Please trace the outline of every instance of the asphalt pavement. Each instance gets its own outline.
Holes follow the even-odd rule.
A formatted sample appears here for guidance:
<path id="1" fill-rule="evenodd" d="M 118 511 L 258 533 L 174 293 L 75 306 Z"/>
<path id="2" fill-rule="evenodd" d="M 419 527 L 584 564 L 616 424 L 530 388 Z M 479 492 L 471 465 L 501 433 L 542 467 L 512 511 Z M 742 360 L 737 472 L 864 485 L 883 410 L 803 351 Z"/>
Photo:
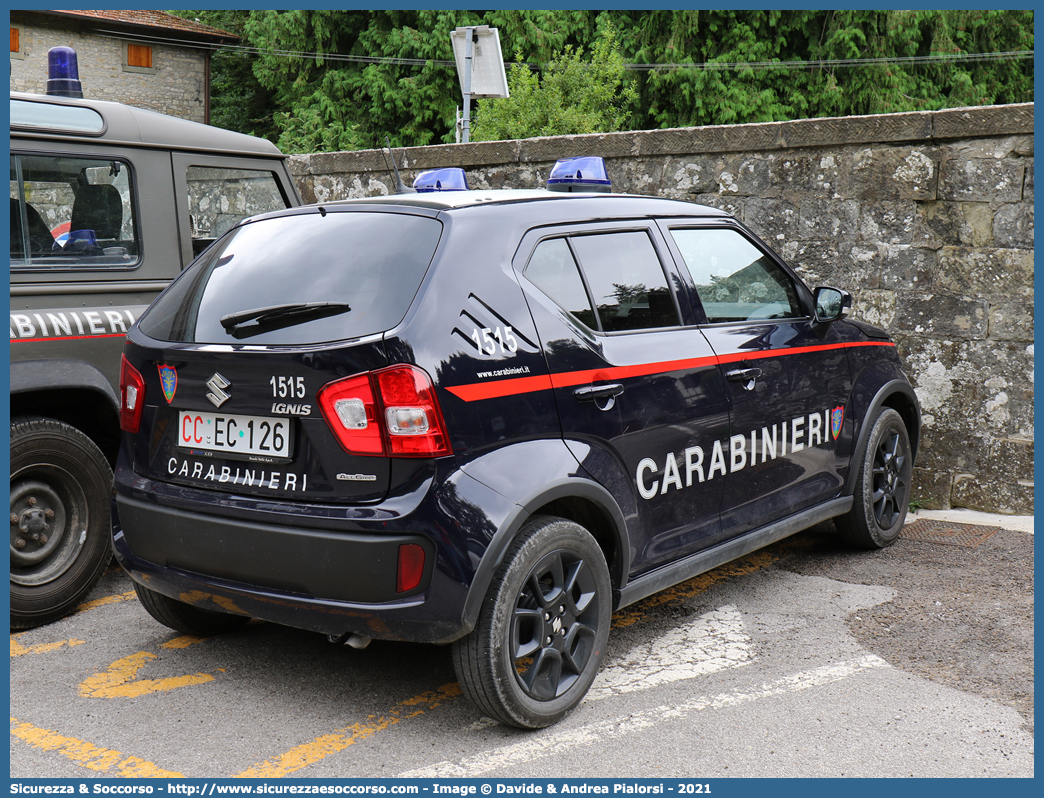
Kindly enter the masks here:
<path id="1" fill-rule="evenodd" d="M 234 777 L 291 778 L 428 777 L 553 778 L 580 777 L 1033 777 L 1033 519 L 922 511 L 915 519 L 979 527 L 978 538 L 956 545 L 903 536 L 889 549 L 860 553 L 842 545 L 828 522 L 616 612 L 604 665 L 586 701 L 558 725 L 538 732 L 521 732 L 487 720 L 460 695 L 447 648 L 376 641 L 362 652 L 331 645 L 321 636 L 257 621 L 231 634 L 207 638 L 181 636 L 155 623 L 138 604 L 126 576 L 111 570 L 80 611 L 62 621 L 11 636 L 11 777 L 16 778 Z"/>

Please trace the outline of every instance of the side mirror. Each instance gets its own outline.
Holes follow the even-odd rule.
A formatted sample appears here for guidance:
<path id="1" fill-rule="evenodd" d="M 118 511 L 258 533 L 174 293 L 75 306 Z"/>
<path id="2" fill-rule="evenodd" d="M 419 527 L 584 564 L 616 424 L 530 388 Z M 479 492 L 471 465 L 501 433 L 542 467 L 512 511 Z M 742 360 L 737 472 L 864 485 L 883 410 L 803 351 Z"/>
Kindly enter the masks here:
<path id="1" fill-rule="evenodd" d="M 844 290 L 826 286 L 815 288 L 814 294 L 815 308 L 815 321 L 819 324 L 827 324 L 846 317 L 852 306 L 852 296 Z"/>

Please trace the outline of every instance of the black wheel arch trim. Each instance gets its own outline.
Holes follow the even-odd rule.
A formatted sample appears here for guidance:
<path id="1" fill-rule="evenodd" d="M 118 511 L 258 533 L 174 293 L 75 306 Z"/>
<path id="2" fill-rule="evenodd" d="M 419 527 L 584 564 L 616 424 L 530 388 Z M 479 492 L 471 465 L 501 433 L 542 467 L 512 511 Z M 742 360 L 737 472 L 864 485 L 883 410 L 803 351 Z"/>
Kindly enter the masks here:
<path id="1" fill-rule="evenodd" d="M 120 403 L 116 391 L 106 376 L 96 367 L 88 362 L 72 359 L 48 359 L 42 360 L 14 361 L 10 365 L 10 391 L 11 395 L 42 391 L 53 391 L 75 389 L 87 390 L 102 395 L 110 406 L 113 413 L 118 414 Z"/>
<path id="2" fill-rule="evenodd" d="M 905 380 L 896 379 L 886 383 L 879 389 L 865 412 L 853 452 L 853 460 L 845 486 L 843 496 L 853 496 L 857 486 L 859 468 L 855 458 L 864 450 L 873 426 L 871 422 L 883 407 L 892 406 L 890 401 L 899 394 L 905 407 L 894 407 L 903 417 L 910 439 L 914 463 L 916 459 L 920 437 L 921 415 L 920 405 L 913 387 Z M 914 423 L 907 417 L 907 413 L 912 413 Z"/>
<path id="3" fill-rule="evenodd" d="M 547 483 L 538 490 L 520 499 L 507 497 L 515 503 L 515 507 L 502 524 L 485 550 L 468 591 L 463 612 L 463 623 L 466 633 L 475 628 L 480 610 L 494 576 L 509 548 L 521 529 L 540 508 L 558 499 L 581 498 L 592 502 L 605 512 L 611 523 L 617 555 L 608 565 L 614 594 L 624 585 L 629 568 L 629 549 L 624 515 L 612 494 L 597 482 L 576 476 L 560 478 Z"/>

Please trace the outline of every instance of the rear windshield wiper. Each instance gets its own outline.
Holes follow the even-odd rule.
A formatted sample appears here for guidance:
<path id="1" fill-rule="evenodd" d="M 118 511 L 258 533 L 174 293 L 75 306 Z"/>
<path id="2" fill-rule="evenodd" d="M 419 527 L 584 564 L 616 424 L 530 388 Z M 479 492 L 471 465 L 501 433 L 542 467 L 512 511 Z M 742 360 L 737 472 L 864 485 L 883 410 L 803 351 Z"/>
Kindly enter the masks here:
<path id="1" fill-rule="evenodd" d="M 347 312 L 351 310 L 347 302 L 311 302 L 307 303 L 293 303 L 255 308 L 225 315 L 219 321 L 228 332 L 233 332 L 245 322 L 256 321 L 258 326 L 264 326 L 271 322 L 281 322 L 280 327 L 305 321 L 314 318 L 319 318 Z"/>

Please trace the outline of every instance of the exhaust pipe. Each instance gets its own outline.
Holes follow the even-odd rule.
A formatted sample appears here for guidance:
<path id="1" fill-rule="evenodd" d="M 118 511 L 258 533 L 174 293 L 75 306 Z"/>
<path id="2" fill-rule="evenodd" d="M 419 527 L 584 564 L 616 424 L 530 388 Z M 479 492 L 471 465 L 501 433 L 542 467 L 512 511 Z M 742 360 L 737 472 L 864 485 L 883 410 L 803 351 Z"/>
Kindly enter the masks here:
<path id="1" fill-rule="evenodd" d="M 345 633 L 340 635 L 328 635 L 327 638 L 330 643 L 337 645 L 345 644 L 354 649 L 359 650 L 365 649 L 373 639 L 354 633 Z"/>

